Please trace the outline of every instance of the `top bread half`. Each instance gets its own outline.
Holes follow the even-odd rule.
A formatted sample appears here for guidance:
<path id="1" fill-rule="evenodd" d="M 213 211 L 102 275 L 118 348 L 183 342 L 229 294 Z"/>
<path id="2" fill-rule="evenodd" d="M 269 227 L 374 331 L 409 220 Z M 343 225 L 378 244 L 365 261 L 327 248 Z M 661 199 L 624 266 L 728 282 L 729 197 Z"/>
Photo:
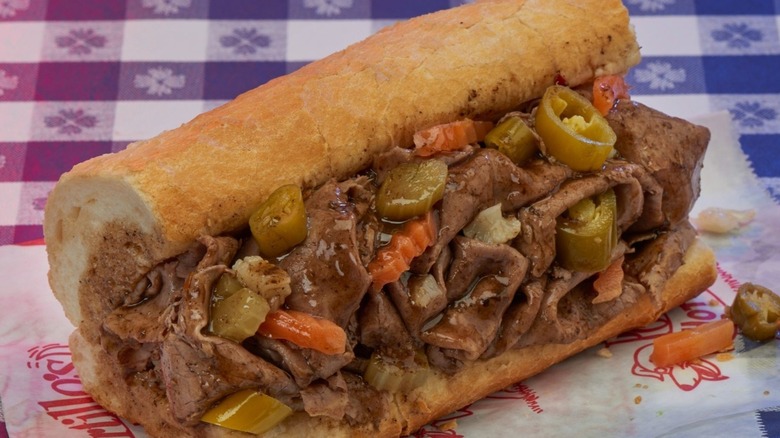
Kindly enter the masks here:
<path id="1" fill-rule="evenodd" d="M 394 24 L 365 40 L 288 75 L 269 82 L 177 128 L 129 146 L 125 151 L 88 160 L 62 176 L 48 199 L 44 229 L 50 265 L 50 283 L 67 316 L 88 341 L 96 341 L 102 319 L 123 301 L 139 278 L 160 261 L 185 251 L 200 235 L 215 235 L 244 227 L 251 213 L 276 187 L 291 182 L 308 189 L 333 178 L 342 179 L 369 166 L 373 156 L 396 146 L 410 145 L 414 132 L 433 125 L 464 118 L 490 120 L 540 96 L 548 86 L 563 79 L 572 87 L 592 80 L 596 75 L 622 73 L 639 62 L 639 50 L 627 12 L 619 0 L 514 0 L 479 2 Z"/>

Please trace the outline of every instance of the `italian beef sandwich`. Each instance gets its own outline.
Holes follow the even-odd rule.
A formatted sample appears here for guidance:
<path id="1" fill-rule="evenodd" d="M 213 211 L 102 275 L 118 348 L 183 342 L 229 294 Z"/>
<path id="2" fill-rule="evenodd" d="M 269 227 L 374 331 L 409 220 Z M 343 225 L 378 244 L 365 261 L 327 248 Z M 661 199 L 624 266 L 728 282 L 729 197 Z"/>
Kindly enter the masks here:
<path id="1" fill-rule="evenodd" d="M 346 49 L 265 84 L 177 128 L 78 165 L 62 176 L 48 199 L 44 227 L 53 291 L 75 329 L 70 338 L 73 359 L 86 390 L 104 407 L 142 426 L 152 436 L 287 436 L 394 436 L 412 433 L 430 421 L 544 369 L 620 333 L 647 324 L 707 288 L 715 279 L 713 252 L 699 242 L 687 216 L 699 192 L 699 175 L 710 132 L 632 101 L 623 75 L 641 59 L 627 12 L 619 0 L 510 0 L 474 3 L 398 23 Z"/>

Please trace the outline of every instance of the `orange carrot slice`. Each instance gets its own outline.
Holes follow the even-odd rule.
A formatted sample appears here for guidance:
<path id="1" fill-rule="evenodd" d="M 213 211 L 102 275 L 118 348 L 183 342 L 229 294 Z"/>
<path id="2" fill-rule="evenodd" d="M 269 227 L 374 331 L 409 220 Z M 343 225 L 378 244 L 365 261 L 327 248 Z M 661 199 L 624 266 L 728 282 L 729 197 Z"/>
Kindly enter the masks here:
<path id="1" fill-rule="evenodd" d="M 415 154 L 422 157 L 431 156 L 440 152 L 448 152 L 462 149 L 468 145 L 484 140 L 485 135 L 494 127 L 493 122 L 475 121 L 468 119 L 448 123 L 434 126 L 430 128 L 415 133 L 413 137 L 416 149 Z"/>
<path id="2" fill-rule="evenodd" d="M 629 87 L 622 76 L 618 75 L 606 75 L 598 77 L 594 80 L 593 89 L 593 104 L 602 115 L 606 115 L 614 105 L 618 99 L 625 99 L 629 98 Z"/>
<path id="3" fill-rule="evenodd" d="M 664 367 L 692 360 L 705 355 L 733 348 L 733 341 L 734 325 L 732 321 L 727 319 L 723 319 L 703 324 L 693 329 L 668 334 L 655 339 L 653 343 L 653 351 L 649 359 L 657 366 Z"/>
<path id="4" fill-rule="evenodd" d="M 408 270 L 413 259 L 423 253 L 427 247 L 431 245 L 435 236 L 435 232 L 432 215 L 430 211 L 421 217 L 406 222 L 401 230 L 392 235 L 389 244 L 379 249 L 375 257 L 368 265 L 368 271 L 371 276 L 374 290 L 380 290 L 384 285 L 398 280 L 404 272 Z"/>
<path id="5" fill-rule="evenodd" d="M 258 334 L 275 339 L 281 339 L 289 341 L 301 347 L 316 350 L 329 355 L 342 354 L 346 351 L 346 335 L 343 329 L 335 323 L 327 319 L 316 317 L 304 312 L 280 309 L 269 313 L 258 329 Z"/>

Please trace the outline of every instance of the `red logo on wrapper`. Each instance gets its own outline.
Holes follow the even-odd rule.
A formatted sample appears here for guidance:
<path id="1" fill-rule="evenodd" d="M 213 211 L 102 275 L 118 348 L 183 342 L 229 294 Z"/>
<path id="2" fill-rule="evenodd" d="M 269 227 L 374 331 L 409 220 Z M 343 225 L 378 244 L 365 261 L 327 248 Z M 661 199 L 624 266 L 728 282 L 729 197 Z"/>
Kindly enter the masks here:
<path id="1" fill-rule="evenodd" d="M 416 438 L 463 438 L 463 435 L 457 433 L 455 429 L 457 420 L 475 415 L 469 404 L 468 406 L 434 421 L 429 425 L 422 428 L 410 436 Z M 539 414 L 544 412 L 538 402 L 539 398 L 535 391 L 523 382 L 518 382 L 502 390 L 487 396 L 486 399 L 506 399 L 523 400 L 526 404 L 534 413 Z"/>
<path id="2" fill-rule="evenodd" d="M 534 413 L 539 414 L 543 412 L 543 410 L 538 402 L 539 398 L 534 389 L 521 382 L 511 385 L 503 390 L 487 396 L 486 398 L 497 399 L 517 399 L 525 401 L 526 404 Z"/>
<path id="3" fill-rule="evenodd" d="M 704 358 L 667 367 L 658 367 L 649 359 L 653 348 L 652 340 L 663 335 L 692 328 L 720 318 L 719 314 L 712 310 L 711 303 L 713 299 L 722 305 L 726 305 L 715 294 L 708 290 L 696 299 L 685 303 L 680 306 L 680 310 L 685 312 L 685 317 L 676 323 L 666 313 L 657 321 L 641 329 L 634 330 L 619 336 L 613 340 L 606 342 L 607 347 L 618 344 L 629 342 L 642 343 L 634 352 L 634 364 L 632 368 L 632 374 L 641 377 L 653 378 L 663 382 L 668 380 L 672 382 L 682 391 L 692 391 L 703 381 L 718 381 L 728 379 L 716 364 Z"/>
<path id="4" fill-rule="evenodd" d="M 471 405 L 469 405 L 463 408 L 432 422 L 431 424 L 420 429 L 410 436 L 416 438 L 463 438 L 463 435 L 457 433 L 455 429 L 458 419 L 472 416 L 475 413 L 470 409 Z"/>
<path id="5" fill-rule="evenodd" d="M 45 411 L 47 415 L 72 430 L 84 430 L 89 437 L 135 437 L 132 431 L 114 414 L 108 411 L 98 404 L 84 391 L 71 359 L 71 353 L 67 345 L 59 344 L 50 344 L 42 346 L 37 346 L 28 350 L 28 369 L 43 371 L 41 376 L 45 381 L 50 382 L 50 387 L 55 394 L 51 400 L 37 402 Z"/>

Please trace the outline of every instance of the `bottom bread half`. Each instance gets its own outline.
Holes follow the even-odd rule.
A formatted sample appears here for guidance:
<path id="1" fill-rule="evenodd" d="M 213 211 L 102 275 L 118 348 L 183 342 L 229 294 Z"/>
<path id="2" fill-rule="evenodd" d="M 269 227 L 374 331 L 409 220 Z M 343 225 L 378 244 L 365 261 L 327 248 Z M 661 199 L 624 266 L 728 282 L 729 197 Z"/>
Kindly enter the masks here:
<path id="1" fill-rule="evenodd" d="M 517 382 L 535 375 L 575 354 L 626 331 L 649 324 L 665 313 L 699 294 L 713 283 L 717 275 L 714 254 L 705 244 L 697 240 L 685 254 L 684 263 L 666 284 L 660 302 L 654 301 L 646 294 L 624 312 L 607 323 L 586 338 L 567 344 L 549 344 L 510 350 L 489 360 L 479 360 L 466 365 L 453 375 L 435 373 L 420 387 L 407 394 L 398 394 L 387 404 L 391 409 L 376 413 L 378 418 L 373 423 L 357 427 L 319 417 L 311 417 L 302 412 L 294 414 L 264 436 L 395 436 L 411 433 L 433 420 Z M 171 416 L 167 399 L 142 381 L 127 381 L 104 346 L 88 343 L 77 330 L 71 335 L 70 344 L 74 361 L 85 389 L 104 407 L 133 422 L 141 424 L 150 435 L 163 437 L 176 436 L 248 436 L 243 433 L 208 425 L 191 429 L 179 426 Z"/>

